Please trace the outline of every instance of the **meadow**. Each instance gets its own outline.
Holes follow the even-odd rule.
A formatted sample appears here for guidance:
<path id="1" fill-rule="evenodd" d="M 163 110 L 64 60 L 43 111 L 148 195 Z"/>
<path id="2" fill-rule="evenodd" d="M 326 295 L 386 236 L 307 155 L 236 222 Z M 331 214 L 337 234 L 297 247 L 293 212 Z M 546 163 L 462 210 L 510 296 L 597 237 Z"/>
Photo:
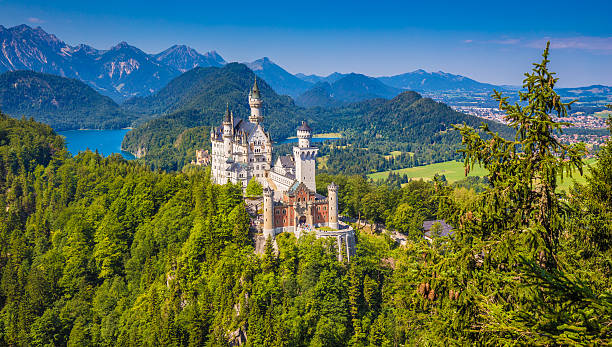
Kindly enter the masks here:
<path id="1" fill-rule="evenodd" d="M 421 179 L 426 180 L 432 180 L 436 174 L 445 176 L 448 182 L 452 183 L 461 180 L 465 178 L 465 171 L 463 162 L 459 161 L 448 161 L 444 162 L 409 168 L 373 173 L 367 176 L 375 181 L 379 180 L 383 180 L 387 178 L 390 172 L 402 175 L 406 174 L 409 179 L 417 180 Z M 560 189 L 566 190 L 576 182 L 583 184 L 586 182 L 586 177 L 583 175 L 576 174 L 570 178 L 566 177 L 559 184 Z M 486 176 L 489 171 L 479 166 L 474 167 L 467 176 Z M 589 166 L 596 162 L 595 158 L 585 159 L 585 166 Z M 589 171 L 585 168 L 584 172 L 585 174 Z"/>

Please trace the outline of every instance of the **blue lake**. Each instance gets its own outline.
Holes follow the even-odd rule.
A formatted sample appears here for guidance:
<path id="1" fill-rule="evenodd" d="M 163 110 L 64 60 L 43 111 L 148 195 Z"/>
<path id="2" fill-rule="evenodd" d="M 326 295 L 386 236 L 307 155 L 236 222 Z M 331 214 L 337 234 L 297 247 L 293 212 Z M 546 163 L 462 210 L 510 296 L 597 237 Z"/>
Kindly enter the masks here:
<path id="1" fill-rule="evenodd" d="M 121 144 L 125 135 L 130 129 L 119 129 L 115 130 L 79 130 L 59 131 L 58 133 L 66 138 L 67 147 L 70 153 L 74 155 L 86 150 L 96 151 L 105 156 L 115 153 L 120 153 L 125 159 L 136 159 L 132 154 L 121 150 Z M 312 138 L 311 142 L 321 142 L 329 140 L 338 140 L 339 138 L 329 137 L 331 138 Z M 280 144 L 299 142 L 297 138 L 290 138 L 277 142 Z"/>
<path id="2" fill-rule="evenodd" d="M 330 140 L 337 140 L 341 138 L 337 137 L 331 137 L 327 138 L 313 137 L 312 139 L 311 137 L 311 142 L 322 142 Z M 299 142 L 297 138 L 289 138 L 278 142 L 278 144 L 295 143 Z"/>
<path id="3" fill-rule="evenodd" d="M 130 129 L 118 129 L 116 130 L 79 130 L 59 131 L 58 134 L 66 138 L 67 147 L 69 152 L 74 155 L 86 150 L 96 151 L 105 156 L 115 153 L 120 153 L 125 159 L 135 159 L 135 157 L 130 153 L 121 150 L 121 144 L 125 135 Z"/>

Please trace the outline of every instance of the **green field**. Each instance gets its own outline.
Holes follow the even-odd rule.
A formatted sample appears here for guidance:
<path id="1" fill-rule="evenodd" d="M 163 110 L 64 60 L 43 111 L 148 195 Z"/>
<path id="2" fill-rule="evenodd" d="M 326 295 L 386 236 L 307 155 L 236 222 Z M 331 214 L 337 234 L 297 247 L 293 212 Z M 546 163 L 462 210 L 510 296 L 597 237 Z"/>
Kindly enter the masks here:
<path id="1" fill-rule="evenodd" d="M 406 174 L 408 178 L 415 179 L 432 180 L 435 174 L 444 175 L 448 182 L 454 182 L 465 178 L 463 162 L 453 161 L 444 162 L 416 167 L 401 169 L 392 171 L 395 173 Z M 571 178 L 565 177 L 562 182 L 559 182 L 559 188 L 565 190 L 574 184 L 574 181 L 581 183 L 586 183 L 586 178 L 577 173 Z M 488 174 L 487 170 L 476 165 L 473 170 L 470 171 L 469 176 L 484 176 Z M 369 174 L 368 177 L 374 180 L 382 180 L 386 179 L 390 171 L 386 171 Z M 589 171 L 586 166 L 592 165 L 597 160 L 593 159 L 586 159 L 585 164 L 584 172 L 585 174 Z"/>
<path id="2" fill-rule="evenodd" d="M 396 170 L 393 170 L 394 173 L 403 175 L 406 174 L 408 178 L 429 180 L 433 179 L 435 174 L 444 175 L 449 182 L 454 182 L 465 178 L 465 171 L 463 163 L 464 162 L 451 161 L 415 167 Z M 382 180 L 386 179 L 390 171 L 383 172 L 379 172 L 368 175 L 368 177 L 374 180 Z M 487 170 L 480 167 L 476 167 L 470 172 L 469 176 L 484 176 L 488 174 Z"/>

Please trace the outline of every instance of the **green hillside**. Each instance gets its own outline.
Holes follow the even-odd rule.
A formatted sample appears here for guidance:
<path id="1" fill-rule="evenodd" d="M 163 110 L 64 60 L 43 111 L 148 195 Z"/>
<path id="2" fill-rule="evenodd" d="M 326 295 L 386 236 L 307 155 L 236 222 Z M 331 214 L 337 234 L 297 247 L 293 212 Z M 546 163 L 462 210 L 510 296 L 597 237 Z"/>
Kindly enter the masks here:
<path id="1" fill-rule="evenodd" d="M 168 170 L 177 170 L 193 159 L 195 148 L 210 148 L 210 126 L 219 126 L 227 104 L 233 110 L 235 117 L 248 118 L 250 111 L 248 104 L 248 94 L 255 79 L 255 74 L 243 64 L 232 63 L 220 68 L 196 68 L 185 73 L 171 81 L 167 86 L 157 93 L 145 98 L 131 99 L 122 106 L 126 112 L 134 112 L 153 119 L 142 124 L 126 135 L 122 145 L 124 149 L 133 153 L 146 153 L 144 160 L 150 165 Z M 290 97 L 278 95 L 265 81 L 258 79 L 258 85 L 264 98 L 263 110 L 265 127 L 276 141 L 295 135 L 295 130 L 302 120 L 307 120 L 314 128 L 323 129 L 318 124 L 317 115 L 296 107 Z M 176 142 L 180 135 L 187 130 L 199 140 L 191 142 L 189 147 L 182 141 L 182 149 L 177 149 Z M 196 131 L 195 127 L 206 127 Z"/>
<path id="2" fill-rule="evenodd" d="M 343 130 L 345 137 L 340 141 L 323 145 L 320 155 L 329 155 L 326 171 L 333 174 L 339 173 L 350 174 L 367 174 L 459 159 L 457 151 L 461 146 L 461 138 L 459 133 L 453 130 L 453 124 L 464 124 L 477 128 L 484 120 L 455 111 L 446 105 L 421 96 L 415 92 L 405 92 L 390 100 L 379 99 L 369 100 L 333 110 L 336 115 L 332 118 L 335 126 Z M 498 132 L 505 137 L 511 136 L 508 127 L 498 123 L 487 122 L 492 130 Z M 391 152 L 401 152 L 401 155 L 389 156 Z"/>
<path id="3" fill-rule="evenodd" d="M 248 103 L 248 94 L 254 82 L 256 76 L 249 68 L 242 64 L 236 63 L 230 63 L 221 68 L 213 67 L 193 69 L 172 80 L 168 85 L 158 92 L 145 98 L 135 98 L 127 101 L 122 106 L 124 110 L 140 114 L 151 115 L 165 115 L 164 118 L 171 119 L 178 125 L 189 127 L 196 125 L 203 126 L 219 125 L 227 104 L 232 109 L 236 117 L 248 118 L 250 111 Z M 295 128 L 300 122 L 295 116 L 298 109 L 290 97 L 279 95 L 264 81 L 259 78 L 258 85 L 264 97 L 264 124 L 276 139 L 282 139 L 293 134 Z M 302 112 L 299 117 L 314 121 L 311 117 Z M 154 121 L 143 127 L 156 127 Z"/>
<path id="4" fill-rule="evenodd" d="M 405 174 L 408 179 L 418 180 L 421 179 L 428 181 L 432 180 L 435 175 L 444 175 L 447 181 L 451 183 L 462 180 L 467 177 L 483 177 L 488 175 L 488 171 L 480 166 L 475 166 L 466 177 L 465 173 L 463 161 L 454 161 L 443 162 L 420 166 L 374 173 L 367 176 L 375 181 L 384 180 L 388 177 L 390 172 L 404 176 Z M 585 184 L 587 180 L 586 177 L 587 173 L 583 175 L 576 174 L 572 177 L 566 177 L 559 183 L 559 188 L 563 190 L 567 190 L 576 183 Z M 585 160 L 586 167 L 593 166 L 597 160 L 592 158 Z"/>
<path id="5" fill-rule="evenodd" d="M 111 128 L 120 128 L 130 126 L 135 118 L 121 111 L 118 105 L 110 98 L 100 94 L 83 82 L 73 79 L 30 71 L 16 71 L 0 74 L 0 110 L 14 117 L 32 117 L 36 120 L 50 125 L 56 130 L 64 130 L 84 128 L 106 129 Z"/>
<path id="6" fill-rule="evenodd" d="M 463 162 L 452 160 L 454 161 L 449 161 L 421 166 L 388 171 L 369 174 L 368 177 L 374 180 L 385 180 L 391 171 L 395 174 L 406 175 L 410 179 L 417 179 L 432 180 L 435 175 L 444 175 L 449 183 L 461 180 L 466 177 L 465 170 Z M 476 166 L 467 176 L 485 176 L 489 173 L 486 169 Z"/>

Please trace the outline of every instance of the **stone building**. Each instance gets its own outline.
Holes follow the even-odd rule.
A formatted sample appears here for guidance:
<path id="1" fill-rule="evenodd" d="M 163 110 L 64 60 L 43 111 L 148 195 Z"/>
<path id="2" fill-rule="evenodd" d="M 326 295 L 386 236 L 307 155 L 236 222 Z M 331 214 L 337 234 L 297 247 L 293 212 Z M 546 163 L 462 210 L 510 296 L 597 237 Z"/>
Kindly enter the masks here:
<path id="1" fill-rule="evenodd" d="M 208 150 L 200 149 L 201 150 L 196 150 L 196 159 L 190 163 L 193 165 L 206 166 L 210 165 L 211 158 L 210 154 Z"/>

